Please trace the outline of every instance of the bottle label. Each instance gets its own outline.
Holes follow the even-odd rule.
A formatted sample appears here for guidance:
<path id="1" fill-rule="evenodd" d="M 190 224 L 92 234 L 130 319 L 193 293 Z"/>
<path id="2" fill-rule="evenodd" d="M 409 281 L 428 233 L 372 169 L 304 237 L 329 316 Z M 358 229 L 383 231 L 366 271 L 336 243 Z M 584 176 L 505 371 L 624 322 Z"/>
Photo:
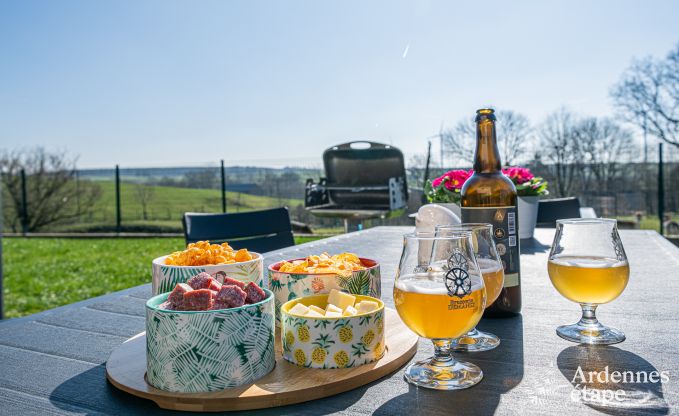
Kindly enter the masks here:
<path id="1" fill-rule="evenodd" d="M 518 218 L 516 206 L 506 206 L 502 207 L 461 207 L 462 223 L 487 223 L 492 224 L 495 244 L 503 264 L 505 277 L 504 280 L 504 287 L 512 287 L 520 285 L 520 251 L 518 233 Z"/>

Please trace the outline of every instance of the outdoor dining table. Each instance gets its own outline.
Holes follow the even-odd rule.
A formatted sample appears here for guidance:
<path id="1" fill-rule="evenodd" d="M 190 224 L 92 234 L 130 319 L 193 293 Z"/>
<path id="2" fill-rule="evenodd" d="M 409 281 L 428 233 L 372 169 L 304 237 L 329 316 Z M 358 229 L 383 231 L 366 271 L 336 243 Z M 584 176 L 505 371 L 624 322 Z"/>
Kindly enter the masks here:
<path id="1" fill-rule="evenodd" d="M 363 387 L 330 397 L 300 404 L 247 412 L 253 415 L 307 414 L 378 414 L 387 415 L 410 414 L 662 414 L 679 412 L 679 249 L 653 231 L 622 230 L 621 235 L 631 266 L 631 276 L 625 292 L 616 300 L 599 308 L 598 315 L 602 323 L 624 330 L 628 340 L 612 347 L 578 345 L 559 338 L 555 332 L 556 326 L 575 322 L 580 316 L 580 307 L 560 296 L 552 286 L 547 273 L 547 257 L 554 233 L 554 229 L 536 229 L 534 240 L 522 241 L 521 274 L 523 305 L 521 316 L 499 319 L 483 319 L 478 328 L 497 334 L 502 340 L 498 348 L 487 352 L 458 354 L 458 358 L 473 362 L 484 370 L 484 379 L 476 386 L 466 390 L 447 392 L 417 388 L 404 382 L 403 369 Z M 116 389 L 106 381 L 105 364 L 111 352 L 128 338 L 144 330 L 144 304 L 151 294 L 150 283 L 29 316 L 0 322 L 0 414 L 111 414 L 122 415 L 175 414 L 160 409 L 153 402 L 134 397 Z M 392 295 L 394 278 L 402 246 L 402 235 L 412 227 L 377 227 L 372 229 L 332 237 L 265 254 L 265 265 L 284 259 L 296 258 L 325 251 L 332 253 L 348 251 L 379 260 L 382 272 L 382 298 L 389 307 L 394 307 Z M 630 383 L 581 379 L 578 368 L 601 372 L 628 371 L 648 375 L 655 371 L 667 376 L 659 381 L 637 379 Z M 433 353 L 431 341 L 421 339 L 415 359 L 424 359 Z M 624 392 L 613 399 L 594 394 L 620 390 Z"/>

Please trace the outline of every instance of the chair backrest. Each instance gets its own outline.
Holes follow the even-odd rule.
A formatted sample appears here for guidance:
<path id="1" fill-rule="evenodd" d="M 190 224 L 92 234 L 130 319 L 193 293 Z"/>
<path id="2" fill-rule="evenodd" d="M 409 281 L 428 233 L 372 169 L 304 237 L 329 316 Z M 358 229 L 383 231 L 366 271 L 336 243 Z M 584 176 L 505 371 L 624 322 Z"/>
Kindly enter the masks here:
<path id="1" fill-rule="evenodd" d="M 273 209 L 240 213 L 224 214 L 184 213 L 183 224 L 186 243 L 207 240 L 216 243 L 227 242 L 236 249 L 245 248 L 251 251 L 262 253 L 294 245 L 294 241 L 289 213 L 286 207 Z"/>
<path id="2" fill-rule="evenodd" d="M 539 202 L 536 227 L 547 228 L 552 228 L 556 226 L 556 220 L 570 218 L 580 218 L 580 203 L 578 197 L 570 197 L 566 198 L 561 198 L 541 200 Z"/>

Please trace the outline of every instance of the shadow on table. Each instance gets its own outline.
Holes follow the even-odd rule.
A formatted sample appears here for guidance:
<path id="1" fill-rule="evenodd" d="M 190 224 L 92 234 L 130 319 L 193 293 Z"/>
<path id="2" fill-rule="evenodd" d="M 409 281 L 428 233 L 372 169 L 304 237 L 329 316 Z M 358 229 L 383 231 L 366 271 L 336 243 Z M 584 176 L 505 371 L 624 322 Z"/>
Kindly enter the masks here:
<path id="1" fill-rule="evenodd" d="M 91 415 L 99 415 L 103 413 L 119 415 L 175 415 L 179 416 L 202 415 L 207 413 L 200 413 L 164 410 L 158 407 L 153 401 L 140 398 L 117 389 L 106 380 L 105 363 L 79 374 L 63 382 L 52 391 L 49 398 L 53 405 L 65 411 Z M 317 401 L 267 409 L 238 412 L 228 412 L 229 415 L 245 414 L 254 416 L 263 415 L 322 415 L 340 412 L 345 410 L 361 399 L 369 386 L 365 386 L 354 390 Z"/>
<path id="2" fill-rule="evenodd" d="M 590 407 L 602 412 L 610 414 L 620 414 L 620 412 L 639 412 L 655 414 L 669 414 L 669 407 L 664 398 L 661 380 L 654 382 L 660 376 L 651 376 L 660 373 L 655 367 L 639 355 L 612 346 L 596 346 L 578 345 L 565 348 L 558 356 L 557 361 L 558 367 L 563 375 L 575 388 L 571 395 L 571 399 L 580 401 Z M 593 378 L 590 383 L 590 372 Z"/>
<path id="3" fill-rule="evenodd" d="M 534 254 L 548 252 L 552 246 L 543 244 L 533 237 L 528 239 L 520 239 L 520 250 L 521 254 Z"/>
<path id="4" fill-rule="evenodd" d="M 104 413 L 125 415 L 138 414 L 155 414 L 160 413 L 170 415 L 183 415 L 200 414 L 194 413 L 167 411 L 163 411 L 152 401 L 139 398 L 121 391 L 106 381 L 105 363 L 79 374 L 63 382 L 52 391 L 49 398 L 53 405 L 66 411 L 80 414 L 97 415 Z"/>
<path id="5" fill-rule="evenodd" d="M 374 415 L 390 416 L 395 415 L 434 414 L 493 414 L 497 408 L 503 394 L 507 393 L 519 384 L 523 378 L 524 370 L 523 347 L 523 325 L 521 315 L 512 318 L 496 319 L 483 319 L 478 328 L 482 330 L 494 333 L 502 339 L 500 346 L 490 351 L 474 353 L 456 353 L 456 359 L 463 361 L 469 361 L 481 367 L 484 373 L 484 378 L 478 385 L 464 390 L 452 391 L 436 391 L 409 385 L 409 391 L 388 401 L 374 411 Z"/>

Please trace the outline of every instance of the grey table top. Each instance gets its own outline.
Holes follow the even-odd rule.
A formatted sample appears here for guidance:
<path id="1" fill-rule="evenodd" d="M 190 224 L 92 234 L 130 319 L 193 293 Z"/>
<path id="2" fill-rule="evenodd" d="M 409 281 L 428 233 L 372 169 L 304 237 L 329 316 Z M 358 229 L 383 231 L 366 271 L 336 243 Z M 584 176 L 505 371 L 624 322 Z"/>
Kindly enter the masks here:
<path id="1" fill-rule="evenodd" d="M 479 385 L 463 391 L 441 392 L 414 388 L 403 381 L 403 370 L 361 388 L 321 400 L 291 406 L 248 412 L 252 414 L 494 414 L 594 414 L 662 414 L 679 412 L 679 297 L 679 250 L 656 233 L 649 231 L 622 231 L 621 235 L 631 264 L 631 278 L 626 291 L 611 304 L 600 307 L 598 315 L 602 322 L 622 329 L 628 337 L 624 343 L 607 347 L 589 347 L 573 344 L 556 337 L 555 326 L 577 321 L 580 308 L 560 296 L 552 286 L 546 272 L 547 255 L 554 230 L 538 229 L 534 240 L 522 246 L 522 271 L 523 311 L 520 317 L 501 319 L 483 319 L 479 327 L 502 337 L 502 344 L 493 351 L 458 356 L 477 364 L 484 370 L 485 378 Z M 156 407 L 154 403 L 128 395 L 111 386 L 105 379 L 105 362 L 110 353 L 126 339 L 144 330 L 144 302 L 150 295 L 150 285 L 145 285 L 21 318 L 0 322 L 0 414 L 172 414 Z M 270 253 L 265 256 L 266 263 L 326 251 L 331 252 L 350 251 L 379 260 L 382 265 L 383 300 L 393 308 L 392 292 L 394 275 L 402 244 L 401 236 L 409 227 L 379 227 L 373 229 L 334 237 Z M 629 371 L 650 375 L 654 371 L 665 372 L 661 383 L 641 379 L 631 383 L 596 382 L 573 383 L 579 365 L 586 376 L 589 370 Z M 428 340 L 420 340 L 417 359 L 424 359 L 434 352 Z M 603 393 L 620 390 L 617 399 Z M 587 401 L 581 400 L 583 388 L 587 395 Z"/>

